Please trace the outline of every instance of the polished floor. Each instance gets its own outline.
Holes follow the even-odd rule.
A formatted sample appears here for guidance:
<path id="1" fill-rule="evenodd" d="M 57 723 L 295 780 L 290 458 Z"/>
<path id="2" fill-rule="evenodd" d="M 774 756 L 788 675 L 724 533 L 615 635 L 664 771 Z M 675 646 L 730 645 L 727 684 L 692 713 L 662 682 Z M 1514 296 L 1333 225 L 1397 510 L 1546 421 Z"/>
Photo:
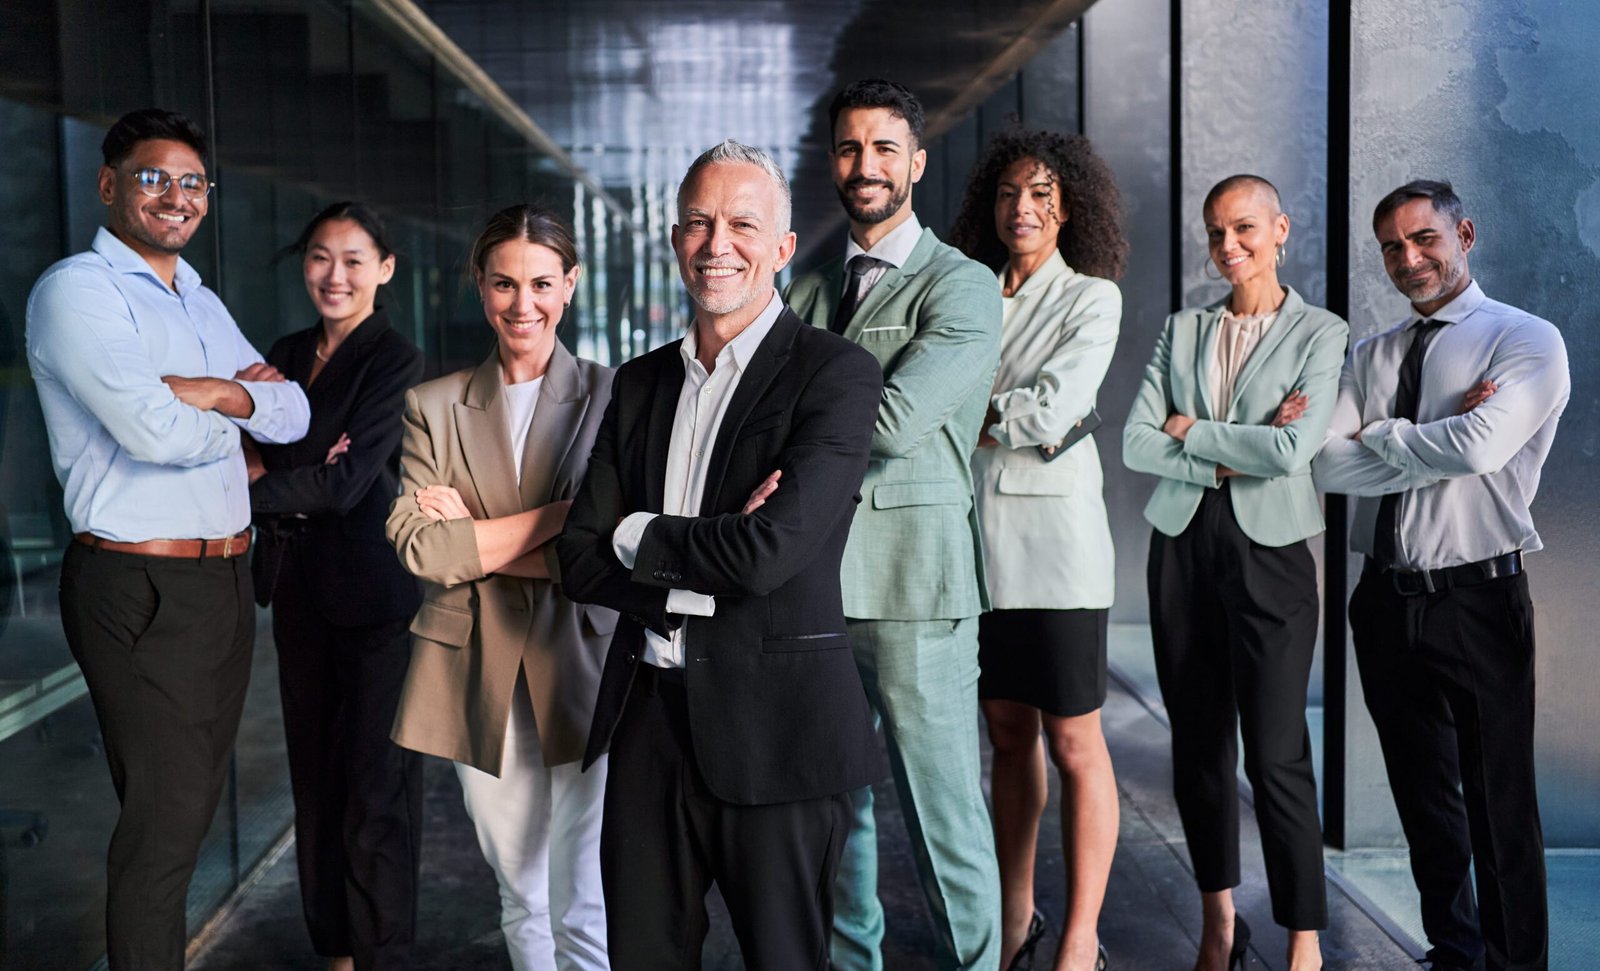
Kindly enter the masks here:
<path id="1" fill-rule="evenodd" d="M 1119 846 L 1101 924 L 1102 937 L 1118 971 L 1177 970 L 1189 967 L 1198 935 L 1199 912 L 1180 827 L 1170 796 L 1168 734 L 1158 706 L 1143 695 L 1136 672 L 1115 679 L 1103 716 L 1117 771 L 1122 814 Z M 494 880 L 478 855 L 452 772 L 437 762 L 430 768 L 419 952 L 422 969 L 495 969 L 508 967 L 497 925 Z M 233 910 L 212 924 L 200 942 L 190 967 L 196 971 L 241 971 L 265 968 L 311 971 L 322 966 L 311 953 L 300 918 L 292 845 L 288 845 Z M 882 891 L 889 917 L 884 966 L 895 971 L 933 969 L 926 919 L 914 887 L 909 849 L 891 792 L 884 792 L 878 803 L 883 846 Z M 1402 944 L 1336 884 L 1330 887 L 1331 923 L 1323 942 L 1329 971 L 1402 971 L 1415 967 L 1411 943 Z M 1253 821 L 1244 821 L 1247 872 L 1237 900 L 1256 932 L 1252 968 L 1282 969 L 1285 937 L 1271 922 Z M 1039 848 L 1039 899 L 1045 913 L 1059 916 L 1063 909 L 1059 827 L 1054 789 Z M 728 971 L 741 966 L 729 928 L 719 914 L 707 944 L 705 968 Z M 1144 633 L 1138 627 L 1118 630 L 1118 652 L 1136 653 Z"/>

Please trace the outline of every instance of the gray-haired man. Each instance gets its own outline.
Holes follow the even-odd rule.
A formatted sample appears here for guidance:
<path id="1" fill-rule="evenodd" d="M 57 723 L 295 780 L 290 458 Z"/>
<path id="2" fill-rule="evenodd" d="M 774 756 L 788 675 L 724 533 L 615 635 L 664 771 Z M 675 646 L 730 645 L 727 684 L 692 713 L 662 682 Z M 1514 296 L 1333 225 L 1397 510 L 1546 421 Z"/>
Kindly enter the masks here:
<path id="1" fill-rule="evenodd" d="M 784 306 L 772 283 L 793 252 L 787 183 L 769 157 L 728 141 L 699 157 L 684 179 L 672 241 L 697 316 L 688 336 L 620 367 L 583 484 L 558 545 L 565 590 L 574 600 L 611 606 L 621 613 L 602 679 L 586 761 L 611 748 L 601 854 L 613 969 L 696 968 L 708 924 L 704 898 L 713 881 L 720 887 L 748 967 L 813 971 L 827 967 L 833 883 L 848 826 L 849 792 L 880 775 L 870 713 L 845 633 L 838 571 L 863 476 L 881 388 L 880 370 L 870 354 L 833 334 L 808 327 Z"/>

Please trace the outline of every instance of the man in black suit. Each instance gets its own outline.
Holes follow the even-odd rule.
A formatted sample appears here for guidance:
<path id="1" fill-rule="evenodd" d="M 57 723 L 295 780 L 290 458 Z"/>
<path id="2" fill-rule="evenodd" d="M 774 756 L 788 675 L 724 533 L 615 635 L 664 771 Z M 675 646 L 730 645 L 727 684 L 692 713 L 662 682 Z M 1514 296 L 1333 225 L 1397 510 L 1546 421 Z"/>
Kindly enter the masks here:
<path id="1" fill-rule="evenodd" d="M 558 550 L 566 593 L 574 600 L 611 606 L 622 613 L 603 674 L 585 764 L 611 746 L 601 853 L 613 969 L 697 968 L 707 925 L 704 897 L 713 881 L 719 885 L 749 968 L 826 968 L 833 880 L 849 823 L 848 793 L 881 774 L 869 709 L 847 642 L 839 582 L 840 561 L 866 466 L 881 387 L 881 369 L 865 350 L 803 322 L 784 307 L 772 281 L 794 252 L 787 181 L 764 152 L 728 141 L 697 158 L 682 183 L 672 241 L 697 316 L 686 337 L 623 365 Z"/>

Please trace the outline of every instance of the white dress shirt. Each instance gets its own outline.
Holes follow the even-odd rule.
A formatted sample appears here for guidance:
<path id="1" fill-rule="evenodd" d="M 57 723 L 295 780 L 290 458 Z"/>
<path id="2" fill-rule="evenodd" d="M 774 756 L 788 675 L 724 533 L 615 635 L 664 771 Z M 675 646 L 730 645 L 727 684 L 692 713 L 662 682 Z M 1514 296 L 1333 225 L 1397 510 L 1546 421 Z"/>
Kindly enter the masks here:
<path id="1" fill-rule="evenodd" d="M 865 255 L 879 261 L 862 277 L 856 307 L 860 306 L 872 289 L 886 274 L 891 267 L 900 268 L 908 259 L 922 236 L 922 227 L 914 211 L 906 220 L 868 250 L 862 248 L 851 235 L 847 239 L 844 261 L 847 270 L 851 259 L 859 255 Z M 844 287 L 849 286 L 849 273 L 845 272 Z"/>
<path id="2" fill-rule="evenodd" d="M 699 517 L 708 465 L 722 420 L 753 354 L 776 321 L 784 306 L 775 289 L 766 307 L 758 317 L 719 352 L 710 373 L 697 361 L 697 331 L 693 326 L 679 347 L 686 372 L 676 408 L 667 460 L 662 514 Z M 684 636 L 689 621 L 685 620 L 668 639 L 646 629 L 643 661 L 666 669 L 684 667 Z M 613 533 L 613 549 L 622 565 L 632 570 L 644 532 L 657 513 L 635 512 L 624 518 Z M 715 610 L 714 597 L 676 588 L 668 593 L 666 612 L 692 616 L 711 616 Z"/>
<path id="3" fill-rule="evenodd" d="M 1216 405 L 1214 421 L 1227 422 L 1237 379 L 1250 357 L 1278 316 L 1277 309 L 1266 314 L 1236 315 L 1224 307 L 1220 323 L 1220 333 L 1216 345 L 1216 353 L 1210 365 L 1212 400 Z"/>
<path id="4" fill-rule="evenodd" d="M 1397 327 L 1357 343 L 1346 362 L 1329 433 L 1312 467 L 1318 489 L 1357 496 L 1350 548 L 1372 556 L 1379 496 L 1398 492 L 1396 566 L 1411 570 L 1434 569 L 1475 562 L 1518 550 L 1532 552 L 1543 548 L 1528 507 L 1537 493 L 1541 469 L 1570 393 L 1567 353 L 1556 326 L 1519 309 L 1488 299 L 1474 281 L 1462 294 L 1428 319 L 1447 322 L 1428 346 L 1423 364 L 1416 422 L 1391 416 L 1401 364 L 1411 343 L 1417 314 Z M 1466 392 L 1485 377 L 1496 382 L 1495 395 L 1466 414 L 1458 414 Z"/>

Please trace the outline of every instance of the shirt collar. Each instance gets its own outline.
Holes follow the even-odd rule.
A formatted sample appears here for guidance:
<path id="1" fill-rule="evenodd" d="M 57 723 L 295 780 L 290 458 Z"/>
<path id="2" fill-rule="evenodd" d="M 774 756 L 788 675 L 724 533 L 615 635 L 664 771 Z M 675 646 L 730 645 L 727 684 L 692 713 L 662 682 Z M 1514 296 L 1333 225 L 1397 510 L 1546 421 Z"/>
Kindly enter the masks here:
<path id="1" fill-rule="evenodd" d="M 855 256 L 864 254 L 898 268 L 904 265 L 917 245 L 922 233 L 922 227 L 914 211 L 903 223 L 888 234 L 869 250 L 863 249 L 852 236 L 848 236 L 845 255 L 846 264 Z"/>
<path id="2" fill-rule="evenodd" d="M 154 280 L 166 290 L 166 285 L 147 261 L 114 234 L 105 226 L 98 229 L 91 246 L 116 271 L 126 274 L 143 274 Z M 174 279 L 179 297 L 185 297 L 200 284 L 199 274 L 184 260 L 179 257 Z"/>
<path id="3" fill-rule="evenodd" d="M 1443 307 L 1425 319 L 1413 309 L 1412 315 L 1407 324 L 1407 330 L 1424 319 L 1448 323 L 1458 323 L 1470 316 L 1486 299 L 1476 280 L 1472 280 L 1465 290 Z"/>
<path id="4" fill-rule="evenodd" d="M 717 356 L 716 363 L 718 367 L 726 365 L 731 357 L 740 372 L 746 369 L 751 358 L 784 309 L 784 304 L 777 290 L 773 289 L 766 307 L 749 325 L 724 346 Z M 691 323 L 690 330 L 680 345 L 680 354 L 686 365 L 696 362 L 697 342 L 697 327 Z"/>

